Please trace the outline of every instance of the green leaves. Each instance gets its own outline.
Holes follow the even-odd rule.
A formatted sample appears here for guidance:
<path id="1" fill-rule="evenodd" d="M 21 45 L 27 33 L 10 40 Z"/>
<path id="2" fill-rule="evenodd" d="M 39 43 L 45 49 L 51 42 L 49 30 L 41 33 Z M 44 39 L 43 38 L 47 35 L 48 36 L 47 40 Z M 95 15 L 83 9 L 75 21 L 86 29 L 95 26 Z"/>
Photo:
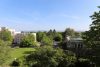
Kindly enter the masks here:
<path id="1" fill-rule="evenodd" d="M 84 32 L 83 36 L 84 42 L 86 45 L 87 47 L 88 45 L 90 49 L 91 48 L 92 53 L 91 51 L 92 55 L 91 56 L 92 58 L 89 57 L 91 60 L 99 64 L 100 65 L 99 61 L 100 62 L 98 55 L 99 57 L 100 55 L 100 11 L 96 12 L 93 12 L 95 13 L 91 16 L 92 24 L 90 26 L 90 30 L 85 32 Z M 99 49 L 98 50 L 98 48 L 99 48 Z"/>
<path id="2" fill-rule="evenodd" d="M 48 46 L 53 45 L 53 40 L 48 37 L 49 36 L 44 36 L 41 42 L 43 46 L 44 45 L 50 45 Z"/>
<path id="3" fill-rule="evenodd" d="M 9 56 L 10 48 L 8 45 L 8 42 L 4 42 L 3 40 L 0 40 L 0 64 L 1 66 L 4 62 L 5 63 L 6 60 L 9 59 L 10 55 Z"/>
<path id="4" fill-rule="evenodd" d="M 67 36 L 76 37 L 81 37 L 81 33 L 80 32 L 76 32 L 74 29 L 68 28 L 64 31 L 63 36 L 64 37 L 66 38 Z"/>
<path id="5" fill-rule="evenodd" d="M 4 41 L 7 41 L 12 42 L 13 38 L 11 34 L 11 32 L 6 29 L 2 29 L 0 32 L 0 39 Z"/>
<path id="6" fill-rule="evenodd" d="M 40 42 L 41 42 L 41 41 L 46 34 L 43 32 L 37 32 L 37 41 Z"/>
<path id="7" fill-rule="evenodd" d="M 27 34 L 23 36 L 22 41 L 21 39 L 20 47 L 27 47 L 34 46 L 34 42 L 35 40 L 34 35 L 30 34 Z"/>
<path id="8" fill-rule="evenodd" d="M 26 57 L 26 64 L 27 62 L 30 66 L 32 64 L 33 67 L 35 66 L 38 67 L 58 67 L 62 66 L 63 65 L 65 67 L 66 66 L 67 67 L 68 65 L 68 61 L 69 63 L 74 60 L 71 58 L 74 58 L 74 55 L 69 54 L 68 52 L 66 53 L 65 54 L 63 50 L 59 48 L 55 48 L 48 46 L 44 46 L 41 48 L 42 47 L 36 48 L 36 51 Z M 61 64 L 62 61 L 63 62 L 66 64 L 64 64 L 63 63 Z"/>

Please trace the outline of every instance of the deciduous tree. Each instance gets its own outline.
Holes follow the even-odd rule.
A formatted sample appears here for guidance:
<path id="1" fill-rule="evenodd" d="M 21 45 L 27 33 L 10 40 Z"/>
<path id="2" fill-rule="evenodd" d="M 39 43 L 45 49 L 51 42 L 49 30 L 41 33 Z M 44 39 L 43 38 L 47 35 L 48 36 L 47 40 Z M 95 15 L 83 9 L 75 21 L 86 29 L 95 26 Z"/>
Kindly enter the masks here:
<path id="1" fill-rule="evenodd" d="M 22 39 L 21 40 L 20 47 L 26 47 L 35 46 L 34 42 L 35 44 L 35 39 L 33 34 L 29 33 L 31 34 L 28 34 L 24 35 Z"/>
<path id="2" fill-rule="evenodd" d="M 10 31 L 9 30 L 4 28 L 4 30 L 3 28 L 0 32 L 0 39 L 6 41 L 12 42 L 13 38 Z"/>

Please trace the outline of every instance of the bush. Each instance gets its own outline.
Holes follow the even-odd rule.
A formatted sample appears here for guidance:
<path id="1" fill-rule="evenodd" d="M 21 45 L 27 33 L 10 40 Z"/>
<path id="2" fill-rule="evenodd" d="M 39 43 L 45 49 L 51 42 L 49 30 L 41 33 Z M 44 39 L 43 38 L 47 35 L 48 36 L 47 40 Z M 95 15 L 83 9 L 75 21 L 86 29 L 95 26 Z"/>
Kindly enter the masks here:
<path id="1" fill-rule="evenodd" d="M 1 40 L 0 41 L 0 65 L 4 64 L 9 58 L 10 60 L 10 56 L 11 57 L 9 53 L 10 53 L 10 47 L 8 46 L 8 42 Z"/>
<path id="2" fill-rule="evenodd" d="M 20 62 L 18 60 L 14 60 L 11 64 L 12 67 L 18 66 L 16 67 L 20 66 Z"/>

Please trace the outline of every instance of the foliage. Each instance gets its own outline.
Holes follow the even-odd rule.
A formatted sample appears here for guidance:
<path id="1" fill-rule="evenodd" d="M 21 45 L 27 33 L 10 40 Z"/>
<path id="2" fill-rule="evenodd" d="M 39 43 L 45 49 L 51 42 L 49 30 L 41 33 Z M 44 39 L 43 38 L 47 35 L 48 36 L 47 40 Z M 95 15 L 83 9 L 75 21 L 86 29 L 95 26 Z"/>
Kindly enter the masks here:
<path id="1" fill-rule="evenodd" d="M 70 63 L 70 62 L 75 60 L 75 59 L 74 55 L 68 54 L 68 52 L 64 53 L 65 52 L 61 49 L 57 48 L 56 49 L 49 46 L 43 46 L 42 48 L 40 47 L 41 48 L 36 48 L 36 51 L 35 51 L 31 54 L 26 57 L 26 63 L 31 67 L 59 67 L 63 66 L 67 67 Z M 62 63 L 60 62 L 64 62 L 64 64 Z"/>
<path id="2" fill-rule="evenodd" d="M 53 40 L 49 38 L 49 37 L 45 35 L 42 40 L 41 42 L 42 44 L 40 45 L 53 45 Z"/>
<path id="3" fill-rule="evenodd" d="M 40 42 L 41 42 L 41 41 L 46 34 L 47 33 L 41 32 L 37 32 L 37 41 Z"/>
<path id="4" fill-rule="evenodd" d="M 53 40 L 53 39 L 55 35 L 51 29 L 47 32 L 47 36 L 51 39 Z M 56 34 L 56 31 L 55 32 Z"/>
<path id="5" fill-rule="evenodd" d="M 44 32 L 38 32 L 37 35 L 37 41 L 42 43 L 40 44 L 43 45 L 53 45 L 53 38 L 52 40 L 50 36 L 46 36 L 48 35 Z"/>
<path id="6" fill-rule="evenodd" d="M 95 13 L 91 16 L 92 22 L 92 24 L 90 26 L 90 30 L 83 33 L 83 36 L 84 42 L 88 47 L 89 48 L 90 48 L 92 52 L 90 53 L 92 53 L 91 56 L 88 57 L 92 60 L 90 61 L 92 61 L 96 63 L 96 64 L 100 66 L 100 11 L 96 12 L 93 12 Z"/>
<path id="7" fill-rule="evenodd" d="M 59 33 L 55 35 L 54 40 L 55 41 L 62 41 L 62 35 Z"/>
<path id="8" fill-rule="evenodd" d="M 62 34 L 58 32 L 57 33 L 55 29 L 53 30 L 50 29 L 48 32 L 37 32 L 37 41 L 41 43 L 41 45 L 53 45 L 53 41 L 62 41 Z"/>
<path id="9" fill-rule="evenodd" d="M 75 37 L 82 37 L 82 32 L 75 32 Z"/>
<path id="10" fill-rule="evenodd" d="M 16 67 L 20 66 L 20 62 L 18 60 L 14 60 L 11 64 L 10 66 L 15 67 Z"/>
<path id="11" fill-rule="evenodd" d="M 68 28 L 64 31 L 63 35 L 64 33 L 64 37 L 69 36 L 73 36 L 71 37 L 75 36 L 75 32 L 74 29 Z"/>
<path id="12" fill-rule="evenodd" d="M 62 39 L 62 37 L 61 33 L 57 32 L 56 31 L 55 29 L 53 30 L 50 29 L 47 33 L 47 36 L 51 39 L 53 40 L 54 39 L 57 37 L 57 38 Z"/>
<path id="13" fill-rule="evenodd" d="M 13 38 L 11 34 L 11 32 L 4 28 L 4 30 L 3 28 L 0 32 L 0 39 L 6 41 L 12 42 Z"/>
<path id="14" fill-rule="evenodd" d="M 10 51 L 10 47 L 8 46 L 8 42 L 4 42 L 3 40 L 0 40 L 0 65 L 1 65 L 6 62 L 6 59 L 7 61 L 10 57 L 9 53 Z"/>
<path id="15" fill-rule="evenodd" d="M 48 35 L 52 35 L 53 33 L 54 32 L 50 29 L 47 34 Z"/>
<path id="16" fill-rule="evenodd" d="M 67 28 L 63 33 L 64 40 L 67 36 L 76 37 L 81 37 L 81 32 L 77 32 L 73 29 L 69 28 Z"/>
<path id="17" fill-rule="evenodd" d="M 20 46 L 21 47 L 26 47 L 35 46 L 34 42 L 35 44 L 34 40 L 35 41 L 34 35 L 31 34 L 31 33 L 29 34 L 24 35 L 21 41 Z"/>
<path id="18" fill-rule="evenodd" d="M 66 50 L 68 50 L 66 43 L 67 42 L 60 42 L 58 45 L 61 49 Z"/>

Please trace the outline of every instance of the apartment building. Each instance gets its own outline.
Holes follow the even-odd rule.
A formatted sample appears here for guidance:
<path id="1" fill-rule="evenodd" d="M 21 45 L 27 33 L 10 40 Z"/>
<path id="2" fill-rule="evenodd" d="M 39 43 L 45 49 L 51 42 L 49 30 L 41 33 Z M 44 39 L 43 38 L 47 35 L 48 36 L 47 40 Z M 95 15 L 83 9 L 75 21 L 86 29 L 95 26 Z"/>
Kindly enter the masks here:
<path id="1" fill-rule="evenodd" d="M 36 43 L 36 33 L 31 31 L 27 31 L 29 32 L 25 31 L 18 32 L 14 29 L 6 28 L 7 27 L 2 27 L 1 26 L 0 31 L 4 29 L 6 29 L 11 32 L 11 34 L 13 37 L 13 43 L 16 44 L 20 44 L 21 40 L 23 36 L 30 33 L 34 35 L 35 41 Z"/>
<path id="2" fill-rule="evenodd" d="M 36 33 L 32 32 L 29 32 L 23 31 L 19 33 L 17 33 L 15 34 L 13 42 L 15 44 L 20 44 L 21 40 L 23 36 L 30 33 L 34 35 L 35 41 L 36 43 Z"/>

